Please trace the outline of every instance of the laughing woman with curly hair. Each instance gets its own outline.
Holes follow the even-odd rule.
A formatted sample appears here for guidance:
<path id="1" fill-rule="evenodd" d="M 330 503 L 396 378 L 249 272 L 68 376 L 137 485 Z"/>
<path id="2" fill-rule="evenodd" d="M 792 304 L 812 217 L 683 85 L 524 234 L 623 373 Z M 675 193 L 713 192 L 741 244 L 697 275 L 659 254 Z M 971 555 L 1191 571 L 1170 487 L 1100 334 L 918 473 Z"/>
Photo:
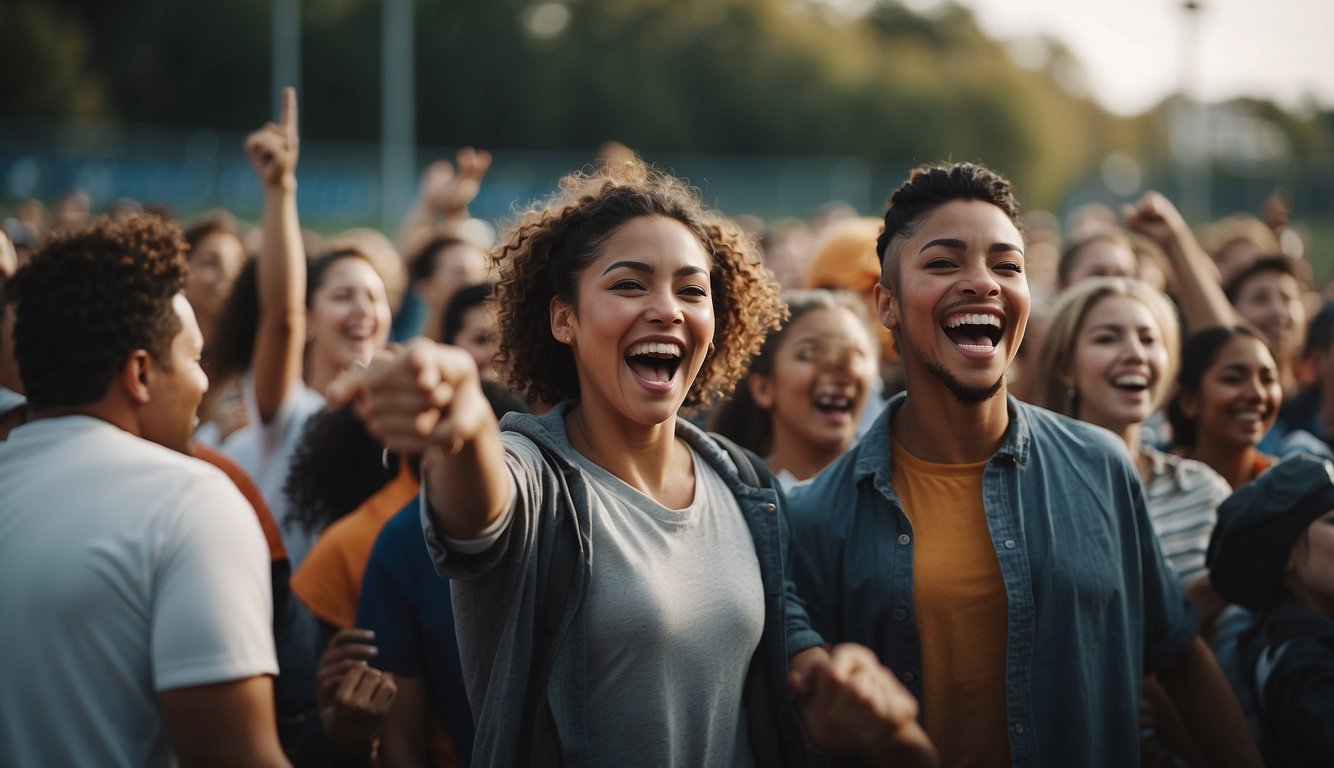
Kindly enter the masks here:
<path id="1" fill-rule="evenodd" d="M 729 393 L 784 310 L 774 286 L 742 232 L 726 220 L 704 211 L 695 192 L 673 177 L 634 161 L 566 177 L 556 195 L 521 215 L 498 249 L 501 355 L 512 388 L 557 405 L 543 417 L 510 415 L 499 425 L 485 402 L 472 356 L 456 348 L 416 341 L 343 378 L 329 391 L 334 402 L 356 400 L 369 426 L 395 450 L 423 451 L 423 519 L 436 568 L 452 579 L 460 651 L 477 728 L 474 765 L 777 765 L 801 762 L 804 745 L 794 715 L 800 715 L 812 742 L 881 761 L 903 752 L 930 757 L 910 697 L 868 650 L 854 645 L 825 649 L 791 590 L 785 558 L 787 533 L 774 488 L 749 484 L 721 446 L 678 415 L 682 408 L 707 404 Z"/>

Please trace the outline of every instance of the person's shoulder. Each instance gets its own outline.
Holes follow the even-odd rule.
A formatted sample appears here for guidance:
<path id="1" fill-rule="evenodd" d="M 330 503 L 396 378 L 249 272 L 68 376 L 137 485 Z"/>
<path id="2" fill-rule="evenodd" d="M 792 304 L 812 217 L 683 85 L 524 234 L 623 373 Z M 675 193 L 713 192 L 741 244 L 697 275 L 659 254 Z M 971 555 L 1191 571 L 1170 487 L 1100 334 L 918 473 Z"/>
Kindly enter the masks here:
<path id="1" fill-rule="evenodd" d="M 1107 456 L 1124 457 L 1126 453 L 1123 443 L 1118 436 L 1107 429 L 1016 400 L 1016 407 L 1026 421 L 1035 448 L 1062 451 L 1074 451 L 1076 455 L 1085 456 L 1090 458 Z"/>
<path id="2" fill-rule="evenodd" d="M 864 443 L 860 442 L 808 480 L 797 484 L 786 492 L 787 508 L 791 517 L 818 516 L 826 520 L 830 514 L 840 514 L 851 509 L 852 505 L 848 503 L 833 503 L 838 499 L 845 499 L 855 494 L 860 472 L 858 467 Z"/>
<path id="3" fill-rule="evenodd" d="M 1150 456 L 1155 468 L 1155 475 L 1162 466 L 1162 472 L 1169 475 L 1182 493 L 1208 493 L 1218 497 L 1220 501 L 1230 495 L 1232 490 L 1225 479 L 1204 462 L 1165 452 L 1145 445 L 1141 450 Z"/>

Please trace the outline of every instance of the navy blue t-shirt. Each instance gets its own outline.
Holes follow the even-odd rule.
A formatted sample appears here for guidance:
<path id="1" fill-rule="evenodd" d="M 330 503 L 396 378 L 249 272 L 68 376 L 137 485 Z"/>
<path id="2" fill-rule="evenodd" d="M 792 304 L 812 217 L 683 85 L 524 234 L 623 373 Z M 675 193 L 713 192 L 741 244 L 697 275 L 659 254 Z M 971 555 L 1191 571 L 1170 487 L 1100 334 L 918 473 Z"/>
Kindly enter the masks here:
<path id="1" fill-rule="evenodd" d="M 430 709 L 449 734 L 462 765 L 470 764 L 475 731 L 464 688 L 448 580 L 438 575 L 427 551 L 420 520 L 420 500 L 415 498 L 383 526 L 368 561 L 361 587 L 356 626 L 374 631 L 378 653 L 372 663 L 376 668 L 403 676 L 425 680 Z"/>

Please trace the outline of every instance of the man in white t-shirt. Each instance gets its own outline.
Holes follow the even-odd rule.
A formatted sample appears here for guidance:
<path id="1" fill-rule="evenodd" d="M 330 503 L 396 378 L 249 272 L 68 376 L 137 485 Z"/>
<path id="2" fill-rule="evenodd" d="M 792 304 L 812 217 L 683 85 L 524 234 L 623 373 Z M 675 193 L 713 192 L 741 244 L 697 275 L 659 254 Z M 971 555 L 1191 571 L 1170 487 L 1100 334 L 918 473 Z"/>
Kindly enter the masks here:
<path id="1" fill-rule="evenodd" d="M 254 513 L 225 474 L 185 455 L 207 381 L 198 363 L 203 339 L 184 296 L 184 243 L 175 229 L 150 216 L 117 226 L 104 219 L 79 232 L 55 237 L 6 287 L 17 308 L 13 342 L 32 417 L 0 444 L 0 555 L 6 575 L 0 586 L 0 765 L 158 765 L 176 764 L 287 765 L 276 733 L 271 676 L 278 673 L 272 637 L 268 550 Z"/>

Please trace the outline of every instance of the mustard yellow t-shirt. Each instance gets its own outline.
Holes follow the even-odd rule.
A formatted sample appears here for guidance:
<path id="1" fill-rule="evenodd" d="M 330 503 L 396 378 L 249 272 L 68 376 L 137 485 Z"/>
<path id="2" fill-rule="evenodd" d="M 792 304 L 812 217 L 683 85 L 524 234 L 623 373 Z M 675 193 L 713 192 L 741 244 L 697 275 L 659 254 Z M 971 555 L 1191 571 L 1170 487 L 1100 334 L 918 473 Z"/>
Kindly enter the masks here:
<path id="1" fill-rule="evenodd" d="M 913 608 L 922 654 L 922 710 L 925 730 L 938 750 L 941 765 L 960 766 L 1010 765 L 1005 697 L 1008 603 L 998 560 L 988 528 L 982 502 L 984 462 L 968 464 L 939 464 L 918 459 L 894 440 L 892 450 L 894 470 L 892 484 L 913 527 Z"/>

